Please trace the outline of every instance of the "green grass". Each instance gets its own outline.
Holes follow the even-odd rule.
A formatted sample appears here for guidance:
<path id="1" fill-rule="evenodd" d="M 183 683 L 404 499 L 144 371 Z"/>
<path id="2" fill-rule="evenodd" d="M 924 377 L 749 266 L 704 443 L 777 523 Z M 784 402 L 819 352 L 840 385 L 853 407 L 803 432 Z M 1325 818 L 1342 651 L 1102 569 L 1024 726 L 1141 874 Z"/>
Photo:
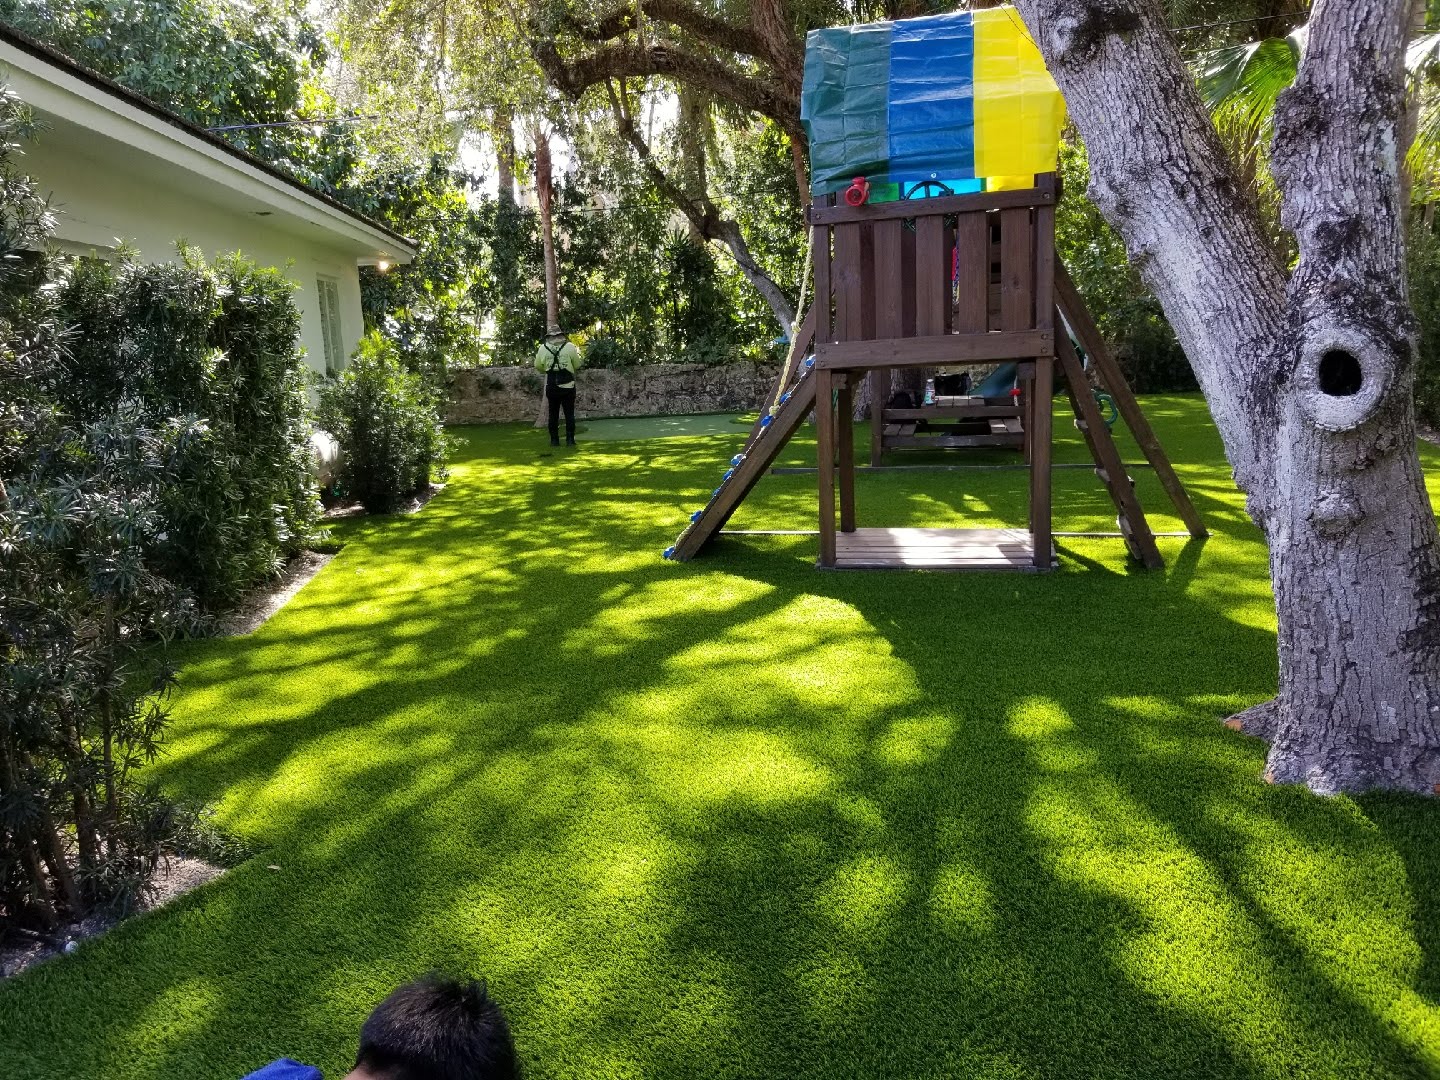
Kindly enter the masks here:
<path id="1" fill-rule="evenodd" d="M 1204 544 L 1162 539 L 1165 572 L 1132 571 L 1115 540 L 1063 540 L 1056 574 L 817 573 L 814 537 L 728 538 L 687 566 L 659 560 L 745 434 L 593 444 L 549 457 L 542 433 L 520 428 L 465 429 L 451 485 L 418 516 L 347 522 L 342 554 L 282 612 L 252 637 L 190 647 L 162 776 L 174 794 L 209 800 L 261 854 L 208 887 L 0 988 L 0 1077 L 227 1080 L 284 1053 L 343 1075 L 363 1016 L 390 987 L 431 967 L 485 974 L 508 1010 L 531 1078 L 1418 1077 L 1440 1074 L 1440 802 L 1393 796 L 1325 799 L 1261 783 L 1263 745 L 1222 728 L 1219 718 L 1273 694 L 1276 644 L 1265 559 L 1198 399 L 1166 396 L 1146 403 L 1215 536 Z M 1022 472 L 862 474 L 860 524 L 1023 523 Z M 813 476 L 769 477 L 733 522 L 734 528 L 813 528 Z M 1057 529 L 1114 527 L 1093 476 L 1057 472 Z M 1076 431 L 1060 422 L 1060 460 L 1081 460 Z M 1145 505 L 1164 510 L 1154 478 L 1139 476 Z M 813 461 L 813 443 L 800 441 L 785 463 Z"/>
<path id="2" fill-rule="evenodd" d="M 731 414 L 698 414 L 694 415 L 661 416 L 586 420 L 580 421 L 577 428 L 580 438 L 587 442 L 643 440 L 684 436 L 729 435 L 734 433 L 735 417 Z"/>

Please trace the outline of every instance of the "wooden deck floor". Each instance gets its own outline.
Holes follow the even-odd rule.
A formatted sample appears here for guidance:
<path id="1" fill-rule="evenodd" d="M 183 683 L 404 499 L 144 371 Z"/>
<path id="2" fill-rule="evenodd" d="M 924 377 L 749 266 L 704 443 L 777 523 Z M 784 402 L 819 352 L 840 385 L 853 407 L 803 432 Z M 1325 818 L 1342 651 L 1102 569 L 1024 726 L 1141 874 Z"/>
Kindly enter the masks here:
<path id="1" fill-rule="evenodd" d="M 911 568 L 915 569 L 994 570 L 998 569 L 1035 570 L 1031 534 L 1022 529 L 862 528 L 836 534 L 836 569 Z"/>

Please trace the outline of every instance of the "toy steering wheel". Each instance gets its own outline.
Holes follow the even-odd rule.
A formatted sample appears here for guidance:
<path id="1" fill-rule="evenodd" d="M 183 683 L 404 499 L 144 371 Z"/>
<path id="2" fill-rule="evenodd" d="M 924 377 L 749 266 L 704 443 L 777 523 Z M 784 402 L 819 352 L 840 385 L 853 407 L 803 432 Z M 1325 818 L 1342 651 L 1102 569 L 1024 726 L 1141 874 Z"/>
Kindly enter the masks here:
<path id="1" fill-rule="evenodd" d="M 902 183 L 901 188 L 901 199 L 908 200 L 953 195 L 954 191 L 946 184 L 938 180 L 931 179 L 917 182 L 911 186 L 907 192 Z"/>

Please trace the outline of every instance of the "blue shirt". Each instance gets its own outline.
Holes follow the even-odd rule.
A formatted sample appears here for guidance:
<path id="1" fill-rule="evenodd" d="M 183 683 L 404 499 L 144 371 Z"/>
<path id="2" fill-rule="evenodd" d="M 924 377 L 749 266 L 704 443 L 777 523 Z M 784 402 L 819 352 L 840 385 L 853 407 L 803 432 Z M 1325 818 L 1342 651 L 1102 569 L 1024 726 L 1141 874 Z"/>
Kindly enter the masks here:
<path id="1" fill-rule="evenodd" d="M 243 1078 L 243 1080 L 323 1080 L 322 1073 L 316 1068 L 298 1063 L 288 1058 L 283 1058 L 269 1064 Z"/>

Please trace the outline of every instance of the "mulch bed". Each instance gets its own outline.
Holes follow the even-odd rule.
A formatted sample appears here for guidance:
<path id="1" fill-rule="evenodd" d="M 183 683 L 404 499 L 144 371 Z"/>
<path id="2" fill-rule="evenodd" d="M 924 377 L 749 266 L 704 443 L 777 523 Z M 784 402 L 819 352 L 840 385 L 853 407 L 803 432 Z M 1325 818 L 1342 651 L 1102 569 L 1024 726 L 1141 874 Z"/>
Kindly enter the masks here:
<path id="1" fill-rule="evenodd" d="M 80 942 L 103 933 L 121 921 L 121 917 L 111 912 L 93 915 L 46 935 L 13 932 L 0 950 L 0 979 L 6 979 L 54 956 L 75 950 Z M 197 858 L 169 857 L 162 860 L 144 894 L 126 917 L 158 909 L 178 897 L 218 877 L 224 872 L 223 868 Z"/>

